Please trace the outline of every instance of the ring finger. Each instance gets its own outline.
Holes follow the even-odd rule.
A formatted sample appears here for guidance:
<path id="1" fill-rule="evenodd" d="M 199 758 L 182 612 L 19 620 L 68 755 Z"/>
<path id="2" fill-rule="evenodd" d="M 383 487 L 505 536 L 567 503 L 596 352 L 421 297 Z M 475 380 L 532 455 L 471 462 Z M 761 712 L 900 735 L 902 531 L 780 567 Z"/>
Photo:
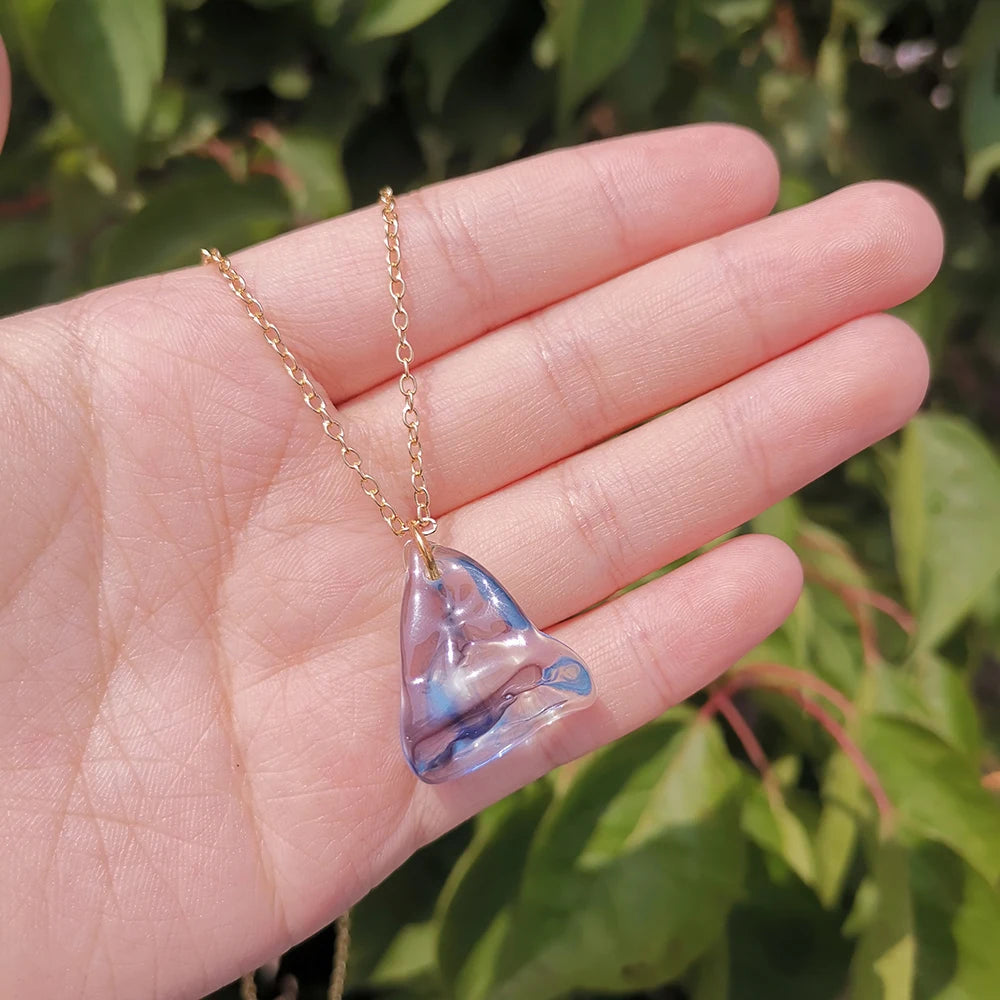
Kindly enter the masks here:
<path id="1" fill-rule="evenodd" d="M 566 618 L 745 521 L 900 426 L 917 409 L 927 385 L 927 359 L 921 340 L 901 321 L 881 314 L 852 322 L 680 408 L 453 513 L 442 522 L 447 540 L 489 566 L 522 601 L 527 615 L 544 627 Z"/>

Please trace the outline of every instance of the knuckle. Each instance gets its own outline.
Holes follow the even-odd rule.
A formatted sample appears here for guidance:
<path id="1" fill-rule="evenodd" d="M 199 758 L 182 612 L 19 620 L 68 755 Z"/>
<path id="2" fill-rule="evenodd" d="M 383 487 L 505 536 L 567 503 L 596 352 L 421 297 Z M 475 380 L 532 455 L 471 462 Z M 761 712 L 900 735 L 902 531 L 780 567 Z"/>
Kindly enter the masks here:
<path id="1" fill-rule="evenodd" d="M 617 495 L 634 496 L 638 493 L 632 486 L 632 474 L 613 453 L 603 457 L 600 475 L 584 475 L 584 470 L 574 461 L 567 462 L 561 467 L 562 491 L 570 524 L 569 532 L 590 554 L 605 593 L 612 593 L 631 582 L 633 559 L 627 532 L 620 523 L 619 505 L 616 500 Z"/>
<path id="2" fill-rule="evenodd" d="M 476 209 L 473 203 L 443 196 L 438 188 L 431 187 L 415 191 L 406 196 L 406 212 L 417 212 L 416 226 L 425 230 L 455 283 L 464 290 L 473 309 L 490 314 L 494 311 L 498 298 L 498 288 L 488 264 L 486 252 L 477 234 L 479 228 L 472 214 Z"/>
<path id="3" fill-rule="evenodd" d="M 729 317 L 726 327 L 748 334 L 760 343 L 765 356 L 770 356 L 772 350 L 767 342 L 767 324 L 765 320 L 766 282 L 773 279 L 774 271 L 756 256 L 735 252 L 727 239 L 718 239 L 705 244 L 712 258 L 710 272 L 714 276 L 716 311 L 712 324 Z"/>
<path id="4" fill-rule="evenodd" d="M 628 251 L 634 241 L 632 236 L 633 226 L 629 209 L 629 199 L 624 190 L 621 180 L 622 163 L 617 157 L 607 158 L 594 155 L 593 151 L 584 147 L 576 147 L 576 159 L 590 179 L 593 196 L 602 203 L 607 223 L 603 230 L 610 233 L 622 260 L 626 260 L 630 255 Z"/>
<path id="5" fill-rule="evenodd" d="M 723 463 L 736 471 L 735 478 L 737 487 L 745 496 L 756 498 L 755 503 L 766 504 L 772 502 L 769 498 L 777 498 L 777 485 L 770 453 L 761 430 L 762 423 L 759 411 L 764 404 L 755 393 L 747 391 L 740 394 L 733 393 L 722 399 L 712 401 L 716 424 L 722 429 L 723 441 L 720 451 Z"/>
<path id="6" fill-rule="evenodd" d="M 616 426 L 616 406 L 604 393 L 604 378 L 589 330 L 584 325 L 574 322 L 571 317 L 556 328 L 549 319 L 544 319 L 541 315 L 532 320 L 529 338 L 540 382 L 548 385 L 555 399 L 555 411 L 570 423 L 575 431 L 578 447 L 584 447 L 600 439 Z"/>
<path id="7" fill-rule="evenodd" d="M 643 685 L 651 689 L 654 693 L 655 707 L 651 706 L 650 715 L 654 714 L 677 703 L 681 698 L 673 678 L 672 659 L 669 653 L 669 644 L 664 637 L 655 634 L 648 616 L 633 604 L 641 599 L 637 593 L 614 602 L 610 605 L 614 610 L 616 632 L 621 638 L 629 665 L 634 668 Z M 694 608 L 679 608 L 676 617 L 677 622 L 690 621 Z"/>

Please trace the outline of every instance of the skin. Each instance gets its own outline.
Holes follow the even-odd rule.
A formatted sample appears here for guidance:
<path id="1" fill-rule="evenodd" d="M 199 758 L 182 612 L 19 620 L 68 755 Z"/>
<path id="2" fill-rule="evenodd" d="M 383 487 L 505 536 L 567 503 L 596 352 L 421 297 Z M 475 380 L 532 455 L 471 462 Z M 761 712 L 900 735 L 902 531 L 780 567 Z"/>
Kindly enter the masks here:
<path id="1" fill-rule="evenodd" d="M 197 267 L 112 287 L 0 323 L 0 497 L 4 535 L 0 595 L 0 979 L 12 996 L 195 998 L 273 956 L 335 917 L 430 839 L 537 776 L 638 726 L 702 687 L 775 628 L 792 609 L 802 581 L 796 557 L 773 537 L 741 536 L 629 595 L 585 612 L 617 589 L 749 518 L 903 424 L 921 403 L 928 375 L 924 347 L 910 328 L 881 312 L 920 292 L 940 265 L 941 233 L 934 212 L 914 191 L 889 183 L 863 184 L 774 217 L 777 165 L 760 138 L 735 127 L 709 125 L 637 135 L 550 154 L 401 197 L 399 211 L 428 479 L 442 542 L 469 553 L 503 580 L 531 618 L 577 650 L 592 669 L 600 700 L 485 770 L 443 786 L 422 786 L 406 768 L 398 745 L 398 623 L 402 551 L 218 273 Z M 372 206 L 232 255 L 295 352 L 327 390 L 354 446 L 403 512 L 409 495 L 378 209 Z"/>

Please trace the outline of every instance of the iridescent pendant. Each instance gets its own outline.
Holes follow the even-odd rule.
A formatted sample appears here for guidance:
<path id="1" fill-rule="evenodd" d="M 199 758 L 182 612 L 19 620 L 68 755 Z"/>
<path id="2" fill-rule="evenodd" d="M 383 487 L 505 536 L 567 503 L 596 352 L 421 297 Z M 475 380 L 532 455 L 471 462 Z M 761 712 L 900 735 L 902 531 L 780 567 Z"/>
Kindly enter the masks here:
<path id="1" fill-rule="evenodd" d="M 544 726 L 593 702 L 595 695 L 588 669 L 568 646 L 534 627 L 501 584 L 482 567 L 462 552 L 421 541 L 421 546 L 411 540 L 405 546 L 407 569 L 401 615 L 402 689 L 401 734 L 404 754 L 417 776 L 427 783 L 439 783 L 469 773 L 524 742 Z"/>

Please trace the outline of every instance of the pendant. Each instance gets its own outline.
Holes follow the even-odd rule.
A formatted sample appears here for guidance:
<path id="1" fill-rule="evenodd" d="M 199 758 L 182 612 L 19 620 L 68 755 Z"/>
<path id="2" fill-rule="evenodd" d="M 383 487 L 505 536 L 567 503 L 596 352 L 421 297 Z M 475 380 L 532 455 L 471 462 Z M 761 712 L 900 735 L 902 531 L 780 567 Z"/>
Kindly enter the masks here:
<path id="1" fill-rule="evenodd" d="M 419 545 L 411 539 L 404 545 L 407 570 L 401 617 L 402 689 L 401 734 L 405 757 L 420 780 L 436 784 L 468 773 L 501 756 L 555 720 L 592 704 L 596 696 L 588 670 L 569 646 L 535 628 L 500 583 L 473 559 L 454 549 L 430 545 L 421 537 Z"/>

